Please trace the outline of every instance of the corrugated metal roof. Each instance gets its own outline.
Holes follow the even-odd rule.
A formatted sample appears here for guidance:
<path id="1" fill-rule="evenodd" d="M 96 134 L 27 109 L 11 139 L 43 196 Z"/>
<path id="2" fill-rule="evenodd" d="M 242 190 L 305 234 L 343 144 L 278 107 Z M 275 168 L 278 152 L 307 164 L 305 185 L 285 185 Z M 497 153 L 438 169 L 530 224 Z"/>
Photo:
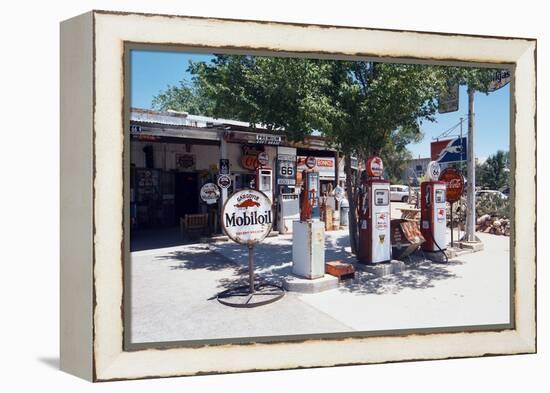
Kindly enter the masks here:
<path id="1" fill-rule="evenodd" d="M 210 117 L 190 114 L 183 112 L 177 112 L 173 111 L 165 112 L 160 112 L 152 110 L 137 108 L 131 108 L 130 120 L 138 122 L 180 126 L 204 127 L 219 126 L 227 126 L 250 127 L 250 123 L 241 121 L 225 119 L 221 119 Z M 259 126 L 257 124 L 256 129 L 265 129 L 265 127 Z"/>

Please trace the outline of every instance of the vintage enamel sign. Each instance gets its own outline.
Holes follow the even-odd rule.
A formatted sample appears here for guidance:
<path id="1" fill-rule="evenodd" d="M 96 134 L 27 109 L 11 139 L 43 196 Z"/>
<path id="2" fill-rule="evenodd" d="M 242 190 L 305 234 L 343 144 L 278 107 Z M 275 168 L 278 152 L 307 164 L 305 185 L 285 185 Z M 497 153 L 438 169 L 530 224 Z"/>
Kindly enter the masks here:
<path id="1" fill-rule="evenodd" d="M 231 184 L 231 178 L 227 175 L 220 175 L 218 178 L 217 183 L 220 188 L 225 189 L 229 188 Z"/>
<path id="2" fill-rule="evenodd" d="M 200 196 L 202 200 L 208 204 L 212 204 L 216 203 L 220 196 L 220 191 L 217 185 L 213 183 L 207 183 L 202 186 L 202 187 L 200 191 Z"/>
<path id="3" fill-rule="evenodd" d="M 439 178 L 441 171 L 440 164 L 436 161 L 430 161 L 430 162 L 427 167 L 426 174 L 428 180 L 437 181 Z"/>
<path id="4" fill-rule="evenodd" d="M 334 190 L 334 196 L 337 201 L 341 201 L 344 197 L 345 192 L 343 188 L 339 186 L 336 186 Z"/>
<path id="5" fill-rule="evenodd" d="M 257 160 L 260 165 L 264 166 L 268 164 L 269 162 L 269 157 L 267 153 L 265 152 L 260 152 L 257 157 Z"/>
<path id="6" fill-rule="evenodd" d="M 457 169 L 453 168 L 445 168 L 441 173 L 439 177 L 439 181 L 444 181 L 446 184 L 446 200 L 451 203 L 458 201 L 461 197 L 464 191 L 464 179 L 461 173 Z"/>
<path id="7" fill-rule="evenodd" d="M 267 195 L 260 191 L 249 189 L 245 189 L 234 193 L 227 200 L 222 210 L 221 225 L 228 237 L 234 241 L 241 244 L 252 244 L 261 242 L 271 231 L 273 223 L 273 215 L 271 203 Z"/>
<path id="8" fill-rule="evenodd" d="M 376 156 L 372 156 L 374 157 L 371 157 L 367 160 L 366 165 L 367 175 L 370 177 L 378 177 L 382 176 L 383 172 L 383 163 L 381 158 Z"/>
<path id="9" fill-rule="evenodd" d="M 308 156 L 305 160 L 305 164 L 307 168 L 312 169 L 317 165 L 317 161 L 315 157 L 311 156 Z"/>

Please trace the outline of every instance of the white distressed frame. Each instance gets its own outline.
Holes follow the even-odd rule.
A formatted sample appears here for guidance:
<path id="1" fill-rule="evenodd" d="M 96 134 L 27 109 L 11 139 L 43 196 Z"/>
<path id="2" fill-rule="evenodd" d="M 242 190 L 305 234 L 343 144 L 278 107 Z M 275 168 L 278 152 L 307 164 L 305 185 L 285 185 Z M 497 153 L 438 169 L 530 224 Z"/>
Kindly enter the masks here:
<path id="1" fill-rule="evenodd" d="M 78 206 L 61 218 L 62 235 L 61 302 L 61 366 L 65 370 L 94 381 L 241 371 L 331 366 L 335 365 L 502 354 L 531 353 L 536 351 L 536 251 L 535 247 L 536 207 L 536 40 L 516 39 L 337 27 L 152 15 L 92 12 L 62 23 L 62 91 L 68 98 L 62 106 L 62 141 L 73 131 L 88 141 L 83 144 L 84 153 L 76 157 L 62 155 L 62 174 L 66 172 L 61 189 L 62 205 L 76 195 L 70 188 L 78 178 L 91 181 L 93 201 L 85 206 Z M 123 237 L 124 77 L 124 43 L 140 43 L 192 47 L 201 47 L 386 58 L 402 61 L 427 62 L 432 61 L 506 64 L 515 66 L 513 92 L 515 100 L 511 149 L 515 157 L 515 189 L 523 192 L 513 194 L 515 206 L 513 247 L 515 292 L 514 297 L 514 329 L 495 331 L 316 340 L 297 343 L 288 342 L 245 345 L 234 344 L 166 349 L 123 350 L 123 318 L 122 314 L 124 241 Z M 80 221 L 79 242 L 69 242 L 62 229 Z M 93 165 L 71 174 L 70 170 L 79 159 Z M 88 100 L 70 100 L 71 96 L 93 97 L 93 108 Z M 68 284 L 76 278 L 80 285 Z M 74 79 L 80 69 L 82 78 Z M 78 118 L 83 113 L 92 117 Z M 93 220 L 93 233 L 88 221 Z"/>

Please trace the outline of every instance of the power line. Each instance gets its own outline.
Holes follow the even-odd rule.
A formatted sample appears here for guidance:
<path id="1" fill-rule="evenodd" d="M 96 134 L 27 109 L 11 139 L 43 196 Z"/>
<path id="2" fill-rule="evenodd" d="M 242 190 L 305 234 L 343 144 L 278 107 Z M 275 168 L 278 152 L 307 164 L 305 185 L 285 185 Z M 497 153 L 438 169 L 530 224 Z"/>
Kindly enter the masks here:
<path id="1" fill-rule="evenodd" d="M 448 129 L 436 137 L 432 137 L 432 140 L 438 140 L 441 138 L 443 138 L 451 136 L 453 132 L 454 131 L 458 128 L 460 127 L 464 120 L 464 119 L 460 118 L 462 119 L 456 124 L 452 126 Z"/>

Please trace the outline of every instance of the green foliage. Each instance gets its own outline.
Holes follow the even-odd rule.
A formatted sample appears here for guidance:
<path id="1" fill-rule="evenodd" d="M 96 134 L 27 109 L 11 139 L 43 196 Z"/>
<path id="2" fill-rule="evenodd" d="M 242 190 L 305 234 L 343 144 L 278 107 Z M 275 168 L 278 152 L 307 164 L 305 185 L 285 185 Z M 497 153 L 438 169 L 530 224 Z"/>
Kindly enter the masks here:
<path id="1" fill-rule="evenodd" d="M 498 151 L 493 155 L 489 156 L 485 162 L 476 168 L 476 184 L 482 187 L 497 190 L 501 189 L 509 184 L 510 173 L 509 166 L 509 152 L 499 151 Z"/>
<path id="2" fill-rule="evenodd" d="M 202 93 L 198 87 L 182 80 L 177 86 L 169 86 L 165 91 L 161 92 L 153 98 L 152 105 L 155 110 L 166 111 L 171 110 L 207 116 L 211 116 L 213 113 L 213 101 L 209 99 L 206 95 Z"/>
<path id="3" fill-rule="evenodd" d="M 510 218 L 510 200 L 507 198 L 501 198 L 498 194 L 493 194 L 485 193 L 479 197 L 476 201 L 476 216 L 480 217 L 486 214 L 494 217 L 503 218 Z"/>
<path id="4" fill-rule="evenodd" d="M 325 113 L 329 109 L 326 99 L 320 92 L 327 83 L 327 72 L 330 62 L 304 59 L 217 55 L 211 63 L 200 62 L 192 64 L 190 68 L 195 77 L 194 81 L 209 99 L 214 102 L 213 110 L 214 116 L 237 119 L 250 122 L 252 126 L 262 125 L 273 130 L 284 130 L 290 139 L 299 140 L 322 126 Z"/>

